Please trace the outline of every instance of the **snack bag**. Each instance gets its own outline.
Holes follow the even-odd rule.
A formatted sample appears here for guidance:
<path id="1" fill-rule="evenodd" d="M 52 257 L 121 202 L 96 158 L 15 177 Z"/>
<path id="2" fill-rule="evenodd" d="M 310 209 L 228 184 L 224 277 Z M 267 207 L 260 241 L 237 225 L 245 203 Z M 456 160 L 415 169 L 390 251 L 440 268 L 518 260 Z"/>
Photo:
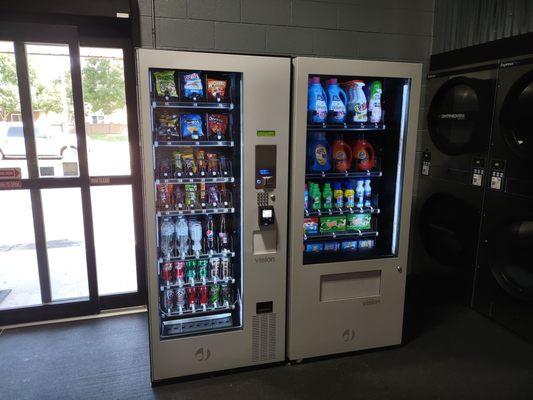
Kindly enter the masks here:
<path id="1" fill-rule="evenodd" d="M 211 101 L 221 102 L 225 98 L 225 94 L 227 85 L 227 80 L 211 79 L 207 78 L 207 86 L 208 100 Z"/>
<path id="2" fill-rule="evenodd" d="M 227 130 L 228 126 L 228 115 L 224 114 L 208 114 L 208 120 L 207 125 L 208 135 L 217 139 L 215 140 L 222 140 L 226 135 Z"/>
<path id="3" fill-rule="evenodd" d="M 209 175 L 216 176 L 218 175 L 219 169 L 219 164 L 218 155 L 215 153 L 207 153 L 208 167 L 208 171 Z"/>
<path id="4" fill-rule="evenodd" d="M 182 74 L 182 82 L 183 94 L 185 98 L 191 99 L 195 101 L 199 100 L 203 95 L 203 87 L 201 79 L 200 74 L 196 72 L 186 73 Z"/>
<path id="5" fill-rule="evenodd" d="M 181 130 L 182 138 L 185 140 L 189 139 L 196 140 L 203 136 L 202 117 L 198 114 L 182 114 L 180 119 L 181 125 Z"/>
<path id="6" fill-rule="evenodd" d="M 185 187 L 185 203 L 188 209 L 195 209 L 197 204 L 197 188 L 196 184 L 186 184 Z"/>
<path id="7" fill-rule="evenodd" d="M 158 117 L 158 134 L 161 140 L 176 140 L 178 136 L 178 131 L 177 127 L 178 121 L 178 114 L 171 114 L 167 111 L 163 111 Z"/>
<path id="8" fill-rule="evenodd" d="M 346 229 L 346 216 L 329 216 L 325 217 L 320 217 L 320 233 L 327 233 L 345 231 Z"/>
<path id="9" fill-rule="evenodd" d="M 206 176 L 208 169 L 207 160 L 205 154 L 205 150 L 197 150 L 196 153 L 196 157 L 197 167 L 201 177 Z"/>
<path id="10" fill-rule="evenodd" d="M 174 71 L 158 71 L 153 73 L 155 80 L 156 91 L 158 96 L 163 97 L 178 97 L 176 89 L 176 86 L 174 78 Z"/>
<path id="11" fill-rule="evenodd" d="M 173 194 L 174 186 L 173 184 L 162 184 L 157 186 L 158 198 L 158 206 L 159 210 L 164 211 L 172 209 L 173 204 L 172 199 Z"/>
<path id="12" fill-rule="evenodd" d="M 309 235 L 310 234 L 318 234 L 319 225 L 319 221 L 317 217 L 311 217 L 307 218 L 304 218 L 304 230 L 305 234 Z"/>
<path id="13" fill-rule="evenodd" d="M 184 170 L 188 175 L 189 176 L 194 176 L 198 173 L 197 165 L 192 148 L 184 148 L 182 152 L 182 157 Z"/>
<path id="14" fill-rule="evenodd" d="M 173 154 L 174 163 L 173 167 L 174 173 L 174 177 L 178 178 L 182 177 L 184 172 L 184 168 L 182 156 L 182 152 L 180 151 L 174 151 Z"/>

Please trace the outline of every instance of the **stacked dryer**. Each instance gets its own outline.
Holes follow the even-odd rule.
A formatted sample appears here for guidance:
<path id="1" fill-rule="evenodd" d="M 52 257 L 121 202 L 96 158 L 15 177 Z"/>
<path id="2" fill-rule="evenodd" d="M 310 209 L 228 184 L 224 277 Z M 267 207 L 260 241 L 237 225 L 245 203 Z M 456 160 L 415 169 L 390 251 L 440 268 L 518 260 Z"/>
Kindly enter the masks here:
<path id="1" fill-rule="evenodd" d="M 422 164 L 420 169 L 413 240 L 411 273 L 430 291 L 429 295 L 434 300 L 438 297 L 445 302 L 458 302 L 465 305 L 470 304 L 474 279 L 485 178 L 485 169 L 488 162 L 488 156 L 497 72 L 497 63 L 464 67 L 452 70 L 433 71 L 428 75 L 427 88 L 427 97 L 429 105 L 427 116 L 428 133 L 422 136 Z"/>
<path id="2" fill-rule="evenodd" d="M 488 176 L 482 217 L 478 263 L 473 300 L 473 307 L 528 339 L 533 341 L 533 58 L 529 56 L 520 59 L 502 60 L 499 64 L 498 83 L 493 122 L 492 138 L 489 153 Z"/>

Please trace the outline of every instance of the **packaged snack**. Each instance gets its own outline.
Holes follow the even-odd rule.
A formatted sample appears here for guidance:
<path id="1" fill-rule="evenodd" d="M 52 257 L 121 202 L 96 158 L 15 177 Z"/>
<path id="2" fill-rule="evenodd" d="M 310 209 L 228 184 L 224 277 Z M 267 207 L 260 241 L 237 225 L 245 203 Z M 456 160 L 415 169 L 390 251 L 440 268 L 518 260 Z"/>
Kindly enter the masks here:
<path id="1" fill-rule="evenodd" d="M 158 209 L 164 211 L 172 209 L 172 200 L 174 185 L 170 184 L 162 184 L 158 186 Z"/>
<path id="2" fill-rule="evenodd" d="M 342 251 L 353 251 L 357 250 L 358 244 L 358 242 L 356 241 L 344 241 L 342 242 L 341 243 L 341 247 Z"/>
<path id="3" fill-rule="evenodd" d="M 351 214 L 347 216 L 347 230 L 367 230 L 371 229 L 371 213 L 366 213 L 364 214 Z"/>
<path id="4" fill-rule="evenodd" d="M 208 170 L 207 161 L 204 150 L 199 150 L 197 151 L 196 152 L 196 159 L 198 170 L 198 171 L 201 177 L 206 176 Z"/>
<path id="5" fill-rule="evenodd" d="M 358 246 L 361 251 L 373 249 L 375 245 L 375 240 L 373 239 L 366 239 L 364 240 L 360 240 Z"/>
<path id="6" fill-rule="evenodd" d="M 226 135 L 228 126 L 228 115 L 224 114 L 208 114 L 208 118 L 207 127 L 209 137 L 213 137 L 217 140 L 223 140 Z"/>
<path id="7" fill-rule="evenodd" d="M 304 231 L 306 235 L 318 234 L 319 230 L 319 221 L 317 217 L 307 217 L 309 218 L 304 218 Z"/>
<path id="8" fill-rule="evenodd" d="M 204 208 L 206 207 L 207 203 L 207 195 L 206 184 L 204 183 L 200 183 L 199 196 L 199 202 L 201 207 Z"/>
<path id="9" fill-rule="evenodd" d="M 155 80 L 156 91 L 158 96 L 167 98 L 172 97 L 178 97 L 176 87 L 174 76 L 174 71 L 158 71 L 153 73 Z"/>
<path id="10" fill-rule="evenodd" d="M 324 251 L 338 251 L 340 248 L 340 243 L 338 242 L 333 241 L 331 242 L 324 242 Z"/>
<path id="11" fill-rule="evenodd" d="M 167 179 L 171 178 L 171 163 L 169 159 L 164 159 L 160 162 L 158 172 L 159 178 L 163 179 Z"/>
<path id="12" fill-rule="evenodd" d="M 184 172 L 184 168 L 182 156 L 182 152 L 180 151 L 175 151 L 173 152 L 174 162 L 174 167 L 173 165 L 174 173 L 174 177 L 178 177 L 176 178 L 182 177 Z"/>
<path id="13" fill-rule="evenodd" d="M 198 101 L 203 95 L 203 87 L 200 75 L 198 72 L 194 72 L 190 73 L 182 73 L 181 75 L 183 92 L 183 96 L 188 99 L 195 101 Z"/>
<path id="14" fill-rule="evenodd" d="M 209 202 L 213 207 L 217 207 L 219 205 L 220 201 L 220 192 L 215 184 L 208 187 L 208 196 Z"/>
<path id="15" fill-rule="evenodd" d="M 208 174 L 212 176 L 217 176 L 219 172 L 219 164 L 218 155 L 215 153 L 207 153 L 208 167 Z"/>
<path id="16" fill-rule="evenodd" d="M 182 114 L 180 120 L 181 126 L 181 130 L 182 138 L 185 140 L 189 139 L 196 140 L 203 136 L 202 117 L 198 114 Z"/>
<path id="17" fill-rule="evenodd" d="M 197 169 L 197 165 L 192 148 L 184 148 L 182 152 L 183 168 L 185 173 L 189 176 L 194 176 L 196 175 L 198 171 Z"/>
<path id="18" fill-rule="evenodd" d="M 346 229 L 346 216 L 328 216 L 320 218 L 320 233 L 327 233 L 345 231 Z"/>
<path id="19" fill-rule="evenodd" d="M 188 209 L 195 209 L 197 206 L 197 189 L 196 184 L 186 184 L 185 187 L 185 203 Z"/>
<path id="20" fill-rule="evenodd" d="M 305 252 L 310 253 L 315 253 L 323 251 L 324 247 L 323 243 L 318 243 L 307 243 L 305 246 Z"/>
<path id="21" fill-rule="evenodd" d="M 211 101 L 221 102 L 225 98 L 225 94 L 227 85 L 227 80 L 212 79 L 208 78 L 207 81 L 207 86 L 208 100 Z"/>
<path id="22" fill-rule="evenodd" d="M 178 131 L 177 127 L 178 121 L 178 114 L 172 114 L 167 111 L 163 111 L 158 117 L 157 130 L 158 135 L 160 140 L 176 140 L 178 136 Z"/>
<path id="23" fill-rule="evenodd" d="M 185 195 L 183 185 L 175 185 L 174 194 L 174 207 L 175 209 L 180 210 L 184 208 L 185 202 Z"/>

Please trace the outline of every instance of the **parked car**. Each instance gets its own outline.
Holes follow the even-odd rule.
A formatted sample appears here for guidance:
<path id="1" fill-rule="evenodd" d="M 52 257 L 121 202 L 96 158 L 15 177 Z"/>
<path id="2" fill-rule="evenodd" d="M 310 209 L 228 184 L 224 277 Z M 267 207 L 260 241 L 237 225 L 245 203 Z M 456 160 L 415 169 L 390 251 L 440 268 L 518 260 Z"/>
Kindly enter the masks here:
<path id="1" fill-rule="evenodd" d="M 38 158 L 59 158 L 67 160 L 77 160 L 77 143 L 75 134 L 64 134 L 56 127 L 49 125 L 36 124 L 34 128 L 35 134 L 36 146 Z M 21 122 L 10 122 L 6 123 L 0 123 L 0 159 L 7 158 L 26 158 L 24 135 L 23 132 L 23 126 Z"/>

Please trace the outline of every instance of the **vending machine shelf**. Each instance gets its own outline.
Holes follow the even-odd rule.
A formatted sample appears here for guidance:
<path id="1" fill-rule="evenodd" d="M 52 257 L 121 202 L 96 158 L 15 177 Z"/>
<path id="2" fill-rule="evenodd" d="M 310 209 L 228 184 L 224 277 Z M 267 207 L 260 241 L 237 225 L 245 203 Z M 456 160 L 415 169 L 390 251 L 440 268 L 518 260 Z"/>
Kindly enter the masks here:
<path id="1" fill-rule="evenodd" d="M 307 131 L 333 132 L 368 131 L 382 131 L 386 129 L 386 125 L 383 123 L 362 123 L 358 124 L 308 124 Z"/>
<path id="2" fill-rule="evenodd" d="M 369 207 L 364 207 L 360 208 L 356 207 L 354 208 L 333 209 L 331 210 L 311 211 L 305 210 L 304 212 L 305 216 L 322 216 L 335 215 L 356 214 L 363 214 L 367 213 L 374 214 L 379 214 L 381 209 L 377 208 Z"/>
<path id="3" fill-rule="evenodd" d="M 230 214 L 235 212 L 235 208 L 211 208 L 199 209 L 179 210 L 161 211 L 157 211 L 156 215 L 159 217 L 175 216 L 188 215 L 196 215 L 219 214 Z"/>
<path id="4" fill-rule="evenodd" d="M 183 310 L 182 312 L 176 311 L 164 312 L 166 311 L 161 310 L 162 315 L 167 318 L 172 317 L 177 317 L 185 315 L 190 315 L 201 316 L 219 312 L 224 311 L 235 310 L 235 304 L 231 304 L 229 305 L 213 306 L 209 306 L 204 309 L 200 306 L 194 310 L 188 309 Z"/>
<path id="5" fill-rule="evenodd" d="M 234 109 L 234 103 L 214 102 L 201 102 L 179 101 L 152 101 L 152 108 L 174 108 L 197 109 L 221 109 L 230 110 Z"/>
<path id="6" fill-rule="evenodd" d="M 161 147 L 234 147 L 234 141 L 221 141 L 195 140 L 197 141 L 191 140 L 193 141 L 154 141 L 154 148 Z"/>
<path id="7" fill-rule="evenodd" d="M 184 257 L 180 257 L 160 258 L 158 260 L 159 263 L 174 261 L 188 260 L 205 259 L 217 258 L 224 257 L 228 257 L 230 258 L 235 257 L 235 252 L 231 251 L 226 252 L 218 252 L 208 253 L 196 255 L 185 255 Z"/>
<path id="8" fill-rule="evenodd" d="M 174 288 L 187 287 L 210 286 L 217 284 L 221 284 L 225 283 L 230 284 L 236 283 L 234 278 L 229 278 L 227 279 L 220 279 L 216 280 L 210 279 L 206 279 L 205 282 L 201 280 L 196 280 L 193 282 L 188 281 L 180 283 L 171 283 L 164 285 L 160 285 L 160 291 L 162 291 Z"/>
<path id="9" fill-rule="evenodd" d="M 351 172 L 347 171 L 345 172 L 326 172 L 306 173 L 305 176 L 306 179 L 334 179 L 355 178 L 382 177 L 382 171 L 365 171 Z"/>
<path id="10" fill-rule="evenodd" d="M 355 239 L 364 238 L 375 237 L 379 236 L 379 232 L 375 231 L 343 231 L 341 232 L 322 233 L 316 234 L 310 234 L 308 235 L 304 234 L 304 242 L 317 241 L 328 239 L 335 239 L 339 238 L 346 239 L 351 238 Z"/>
<path id="11" fill-rule="evenodd" d="M 231 183 L 235 182 L 235 177 L 195 177 L 191 178 L 187 177 L 185 178 L 180 178 L 158 179 L 155 180 L 155 184 L 178 184 L 199 183 Z"/>

